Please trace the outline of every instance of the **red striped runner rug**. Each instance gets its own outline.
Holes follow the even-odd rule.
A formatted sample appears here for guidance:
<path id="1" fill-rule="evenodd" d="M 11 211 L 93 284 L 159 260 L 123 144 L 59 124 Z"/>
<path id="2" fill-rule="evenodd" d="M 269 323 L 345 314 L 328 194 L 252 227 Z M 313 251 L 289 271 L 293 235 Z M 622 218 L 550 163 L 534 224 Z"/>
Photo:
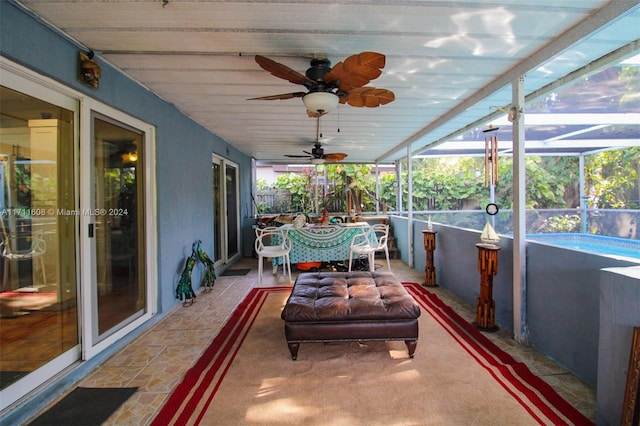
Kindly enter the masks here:
<path id="1" fill-rule="evenodd" d="M 565 400 L 545 381 L 531 372 L 525 364 L 517 361 L 510 355 L 502 350 L 440 299 L 420 285 L 413 283 L 404 283 L 406 288 L 423 309 L 429 313 L 473 359 L 490 373 L 492 377 L 528 411 L 541 424 L 566 425 L 589 425 L 594 424 Z"/>
<path id="2" fill-rule="evenodd" d="M 592 423 L 524 365 L 503 351 L 432 293 L 419 284 L 405 282 L 405 287 L 421 307 L 420 336 L 415 358 L 408 359 L 404 342 L 380 342 L 323 344 L 319 343 L 301 344 L 298 361 L 291 361 L 286 343 L 280 313 L 291 287 L 254 288 L 233 312 L 225 325 L 171 394 L 151 425 L 181 425 L 300 424 L 311 425 L 488 424 L 588 425 Z"/>

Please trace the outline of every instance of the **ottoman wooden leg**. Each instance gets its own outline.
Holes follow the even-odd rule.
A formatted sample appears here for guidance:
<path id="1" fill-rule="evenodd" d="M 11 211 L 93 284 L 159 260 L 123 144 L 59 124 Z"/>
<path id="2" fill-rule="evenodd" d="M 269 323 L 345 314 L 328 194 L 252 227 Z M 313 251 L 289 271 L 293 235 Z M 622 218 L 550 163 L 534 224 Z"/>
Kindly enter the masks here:
<path id="1" fill-rule="evenodd" d="M 292 360 L 296 360 L 299 347 L 299 343 L 287 342 L 288 346 L 291 356 Z"/>
<path id="2" fill-rule="evenodd" d="M 417 340 L 405 340 L 405 344 L 406 344 L 408 350 L 408 354 L 410 358 L 413 358 L 417 345 Z"/>

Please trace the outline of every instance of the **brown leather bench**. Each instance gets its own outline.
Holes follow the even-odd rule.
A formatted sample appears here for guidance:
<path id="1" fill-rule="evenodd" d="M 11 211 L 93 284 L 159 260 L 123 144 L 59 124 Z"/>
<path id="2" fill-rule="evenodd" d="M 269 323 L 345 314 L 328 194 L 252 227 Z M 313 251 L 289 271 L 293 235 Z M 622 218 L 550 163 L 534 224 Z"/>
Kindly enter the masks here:
<path id="1" fill-rule="evenodd" d="M 281 315 L 285 323 L 285 335 L 292 359 L 296 360 L 300 342 L 324 342 L 386 340 L 404 340 L 408 350 L 409 358 L 413 357 L 417 345 L 420 310 L 418 305 L 392 273 L 386 272 L 313 272 L 300 274 L 297 279 Z"/>

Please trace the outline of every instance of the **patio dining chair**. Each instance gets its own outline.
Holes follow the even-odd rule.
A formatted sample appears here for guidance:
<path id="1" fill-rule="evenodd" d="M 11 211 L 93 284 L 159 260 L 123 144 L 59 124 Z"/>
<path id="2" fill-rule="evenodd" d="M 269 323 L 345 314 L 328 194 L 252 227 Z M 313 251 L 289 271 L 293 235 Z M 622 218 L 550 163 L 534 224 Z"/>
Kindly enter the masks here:
<path id="1" fill-rule="evenodd" d="M 349 253 L 349 273 L 352 269 L 353 259 L 354 254 L 367 257 L 370 271 L 374 272 L 375 268 L 374 261 L 375 250 L 377 245 L 372 244 L 372 240 L 375 240 L 375 234 L 372 227 L 363 228 L 363 231 L 355 235 L 352 240 Z"/>
<path id="2" fill-rule="evenodd" d="M 264 258 L 282 258 L 283 268 L 283 273 L 288 272 L 289 280 L 291 283 L 291 267 L 289 254 L 291 250 L 291 241 L 287 234 L 280 229 L 275 227 L 269 227 L 265 228 L 256 228 L 255 250 L 258 257 L 258 283 L 261 285 L 263 269 L 263 262 Z M 273 270 L 275 275 L 276 269 Z"/>
<path id="3" fill-rule="evenodd" d="M 386 256 L 387 264 L 389 271 L 391 271 L 388 250 L 388 233 L 389 227 L 385 224 L 376 224 L 366 229 L 353 237 L 350 249 L 349 260 L 349 271 L 351 271 L 353 255 L 367 256 L 370 272 L 375 272 L 375 252 L 384 251 Z"/>
<path id="4" fill-rule="evenodd" d="M 375 248 L 375 253 L 384 251 L 388 268 L 391 273 L 391 270 L 389 256 L 388 240 L 389 232 L 389 225 L 385 224 L 376 224 L 372 227 L 375 234 L 377 242 Z M 374 252 L 374 258 L 375 254 Z"/>

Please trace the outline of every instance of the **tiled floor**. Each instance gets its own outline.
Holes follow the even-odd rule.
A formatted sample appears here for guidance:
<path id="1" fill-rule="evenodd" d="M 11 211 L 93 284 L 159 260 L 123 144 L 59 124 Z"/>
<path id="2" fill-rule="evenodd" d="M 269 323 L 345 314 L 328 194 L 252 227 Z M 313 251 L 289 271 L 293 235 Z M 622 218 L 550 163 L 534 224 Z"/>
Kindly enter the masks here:
<path id="1" fill-rule="evenodd" d="M 146 425 L 153 419 L 154 415 L 191 365 L 195 361 L 224 323 L 229 315 L 250 289 L 257 286 L 257 259 L 247 258 L 233 265 L 233 269 L 252 268 L 245 276 L 222 276 L 218 278 L 211 292 L 198 294 L 196 302 L 188 307 L 179 306 L 165 318 L 82 380 L 78 385 L 89 387 L 139 387 L 138 391 L 112 416 L 106 424 L 113 425 Z M 486 334 L 491 340 L 518 360 L 527 364 L 531 370 L 549 383 L 557 392 L 589 418 L 596 421 L 596 396 L 595 391 L 547 358 L 531 348 L 516 343 L 506 331 L 500 331 Z M 432 288 L 434 292 L 461 315 L 472 322 L 474 315 L 471 307 L 462 303 L 442 288 Z M 409 267 L 399 260 L 392 260 L 392 270 L 401 281 L 424 282 L 424 274 Z M 281 271 L 276 275 L 271 274 L 270 268 L 265 267 L 261 286 L 289 285 Z"/>

